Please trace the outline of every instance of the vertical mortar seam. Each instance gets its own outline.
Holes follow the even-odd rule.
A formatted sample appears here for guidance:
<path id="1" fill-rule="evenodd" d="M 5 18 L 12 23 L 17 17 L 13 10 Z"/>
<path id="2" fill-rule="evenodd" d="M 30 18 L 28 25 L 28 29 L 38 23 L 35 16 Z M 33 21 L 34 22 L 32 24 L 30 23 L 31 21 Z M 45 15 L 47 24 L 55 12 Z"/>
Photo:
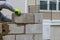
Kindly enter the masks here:
<path id="1" fill-rule="evenodd" d="M 16 40 L 16 34 L 15 36 L 15 40 Z"/>
<path id="2" fill-rule="evenodd" d="M 35 40 L 35 35 L 33 33 L 33 40 Z"/>

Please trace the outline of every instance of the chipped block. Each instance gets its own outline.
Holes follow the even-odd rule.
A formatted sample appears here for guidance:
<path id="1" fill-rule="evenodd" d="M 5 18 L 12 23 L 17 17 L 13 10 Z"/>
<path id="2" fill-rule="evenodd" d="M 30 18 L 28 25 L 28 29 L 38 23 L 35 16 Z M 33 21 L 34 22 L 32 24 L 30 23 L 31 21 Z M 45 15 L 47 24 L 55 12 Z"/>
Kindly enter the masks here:
<path id="1" fill-rule="evenodd" d="M 42 33 L 42 24 L 27 24 L 26 27 L 26 33 Z"/>
<path id="2" fill-rule="evenodd" d="M 33 35 L 16 35 L 16 40 L 33 40 Z"/>
<path id="3" fill-rule="evenodd" d="M 9 24 L 9 30 L 10 30 L 9 34 L 15 34 L 20 33 L 24 33 L 24 27 L 25 26 L 21 25 L 22 26 L 14 24 Z"/>
<path id="4" fill-rule="evenodd" d="M 35 23 L 42 23 L 43 17 L 42 13 L 36 13 L 35 16 Z"/>
<path id="5" fill-rule="evenodd" d="M 2 34 L 6 35 L 10 32 L 9 27 L 9 26 L 7 23 L 3 23 L 2 26 Z"/>
<path id="6" fill-rule="evenodd" d="M 3 36 L 3 40 L 15 40 L 15 35 L 5 35 L 7 36 Z"/>
<path id="7" fill-rule="evenodd" d="M 34 23 L 34 18 L 33 14 L 29 13 L 31 14 L 26 13 L 24 14 L 20 14 L 22 15 L 18 16 L 14 14 L 13 13 L 14 22 L 19 23 Z"/>

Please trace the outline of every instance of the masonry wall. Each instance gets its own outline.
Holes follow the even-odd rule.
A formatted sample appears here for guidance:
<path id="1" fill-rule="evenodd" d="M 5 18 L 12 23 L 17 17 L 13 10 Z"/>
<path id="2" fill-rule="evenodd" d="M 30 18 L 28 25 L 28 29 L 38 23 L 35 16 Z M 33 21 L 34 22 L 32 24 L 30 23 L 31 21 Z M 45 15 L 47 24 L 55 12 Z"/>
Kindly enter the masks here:
<path id="1" fill-rule="evenodd" d="M 25 9 L 25 5 L 24 4 L 22 5 L 22 8 L 21 8 L 23 11 L 22 11 L 23 12 L 21 16 L 17 16 L 15 14 L 13 14 L 13 19 L 14 20 L 13 23 L 8 23 L 8 25 L 6 25 L 6 23 L 5 23 L 5 26 L 2 26 L 2 23 L 0 23 L 0 34 L 2 34 L 2 35 L 0 35 L 0 40 L 42 40 L 43 39 L 42 34 L 43 34 L 43 25 L 42 24 L 43 22 L 42 22 L 43 20 L 53 20 L 54 21 L 54 20 L 60 20 L 60 13 L 59 12 L 41 12 L 39 11 L 40 10 L 39 8 L 40 8 L 39 4 L 40 4 L 40 0 L 33 0 L 33 1 L 29 0 L 27 1 L 27 4 L 28 6 L 27 6 L 28 8 L 27 9 L 28 9 L 28 13 L 27 14 L 25 14 L 25 10 L 24 10 Z M 60 32 L 59 32 L 59 26 L 51 26 L 52 31 L 51 32 L 52 33 L 51 40 L 57 40 L 57 39 L 60 40 L 59 35 Z M 15 5 L 15 3 L 13 3 L 14 0 L 12 1 L 11 0 L 7 0 L 15 5 L 15 7 L 18 7 L 19 8 L 21 7 L 18 0 L 18 3 Z M 25 0 L 23 0 L 23 4 Z M 8 10 L 7 13 L 9 13 Z M 18 6 L 17 4 L 19 4 Z M 4 11 L 5 13 L 6 11 Z M 9 16 L 10 17 L 11 15 Z M 7 15 L 8 16 L 8 14 Z M 15 2 L 16 2 L 16 1 Z M 21 2 L 21 1 L 20 1 Z M 55 31 L 56 30 L 56 31 Z M 3 35 L 4 34 L 4 35 Z"/>
<path id="2" fill-rule="evenodd" d="M 0 32 L 1 36 L 0 34 L 0 40 L 42 40 L 42 14 L 40 13 L 35 13 L 37 14 L 28 13 L 30 14 L 26 13 L 28 14 L 23 14 L 20 16 L 18 16 L 14 14 L 13 15 L 14 20 L 13 18 L 14 21 L 11 23 L 0 23 Z"/>
<path id="3" fill-rule="evenodd" d="M 40 6 L 39 7 L 40 3 L 40 0 L 32 0 L 34 1 L 29 0 L 29 2 L 33 2 L 32 3 L 28 5 L 29 13 L 42 13 L 43 15 L 43 20 L 47 20 L 50 21 L 48 20 L 52 21 L 56 22 L 54 21 L 58 22 L 55 24 L 60 23 L 60 12 L 55 11 L 57 12 L 50 11 L 50 12 L 39 11 L 40 9 L 39 10 Z M 60 25 L 51 25 L 49 26 L 51 29 L 50 28 L 51 33 L 50 31 L 51 34 L 50 37 L 51 35 L 50 39 L 44 39 L 47 40 L 60 40 L 60 34 L 59 36 L 60 32 Z M 48 27 L 48 25 L 46 25 L 47 27 Z M 43 29 L 42 28 L 42 30 L 43 30 Z M 48 30 L 48 29 L 47 28 L 47 30 Z M 47 33 L 48 35 L 48 32 Z"/>

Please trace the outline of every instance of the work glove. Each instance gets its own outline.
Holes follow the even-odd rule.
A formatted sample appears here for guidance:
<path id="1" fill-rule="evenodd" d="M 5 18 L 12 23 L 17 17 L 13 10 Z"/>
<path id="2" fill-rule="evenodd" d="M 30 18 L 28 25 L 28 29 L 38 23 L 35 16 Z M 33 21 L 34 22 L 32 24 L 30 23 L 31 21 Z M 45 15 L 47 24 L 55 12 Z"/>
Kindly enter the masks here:
<path id="1" fill-rule="evenodd" d="M 21 14 L 21 13 L 20 9 L 15 9 L 15 11 L 14 11 L 16 15 L 20 16 Z"/>

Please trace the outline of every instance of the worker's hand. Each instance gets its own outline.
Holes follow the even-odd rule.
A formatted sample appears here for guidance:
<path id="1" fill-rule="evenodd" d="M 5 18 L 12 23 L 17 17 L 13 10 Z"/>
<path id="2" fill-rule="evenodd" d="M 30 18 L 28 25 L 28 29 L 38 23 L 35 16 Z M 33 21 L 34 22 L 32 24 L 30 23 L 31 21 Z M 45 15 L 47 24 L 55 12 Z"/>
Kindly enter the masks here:
<path id="1" fill-rule="evenodd" d="M 15 9 L 15 14 L 19 16 L 21 15 L 21 11 L 19 9 Z"/>

